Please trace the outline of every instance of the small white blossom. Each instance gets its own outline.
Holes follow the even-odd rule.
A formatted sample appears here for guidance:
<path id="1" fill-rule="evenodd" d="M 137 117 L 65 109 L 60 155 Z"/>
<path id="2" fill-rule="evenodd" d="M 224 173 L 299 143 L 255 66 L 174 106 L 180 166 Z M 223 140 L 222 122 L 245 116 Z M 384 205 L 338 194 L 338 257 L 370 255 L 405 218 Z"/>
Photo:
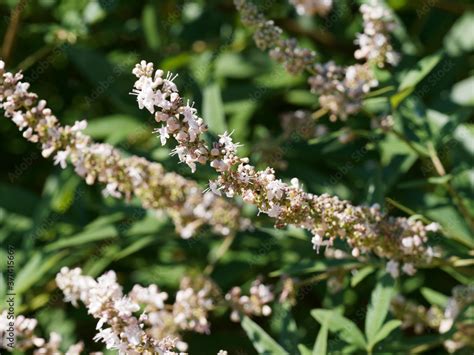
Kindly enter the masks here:
<path id="1" fill-rule="evenodd" d="M 386 265 L 386 271 L 394 278 L 398 278 L 399 276 L 399 262 L 392 260 L 390 260 Z"/>

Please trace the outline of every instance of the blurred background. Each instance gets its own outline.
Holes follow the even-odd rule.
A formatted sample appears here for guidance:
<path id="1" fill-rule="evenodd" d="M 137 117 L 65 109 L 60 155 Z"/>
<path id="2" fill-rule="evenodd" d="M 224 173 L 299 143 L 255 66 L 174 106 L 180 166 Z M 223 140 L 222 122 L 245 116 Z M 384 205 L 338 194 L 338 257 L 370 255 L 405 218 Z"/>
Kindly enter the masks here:
<path id="1" fill-rule="evenodd" d="M 376 72 L 383 91 L 364 101 L 364 111 L 346 122 L 331 123 L 327 117 L 299 126 L 289 119 L 297 110 L 318 111 L 318 99 L 309 91 L 305 76 L 291 76 L 254 45 L 251 31 L 242 25 L 231 1 L 20 0 L 0 1 L 0 36 L 3 40 L 1 54 L 9 70 L 22 70 L 33 91 L 46 100 L 62 124 L 72 124 L 75 120 L 88 119 L 87 133 L 97 140 L 113 144 L 127 154 L 134 154 L 161 162 L 166 168 L 199 181 L 204 188 L 212 172 L 202 167 L 192 177 L 152 133 L 155 123 L 150 115 L 137 109 L 134 96 L 129 96 L 134 80 L 131 70 L 140 59 L 154 62 L 157 67 L 180 74 L 176 81 L 183 97 L 192 99 L 203 116 L 210 120 L 210 135 L 233 130 L 235 139 L 243 144 L 242 153 L 250 155 L 257 167 L 273 166 L 284 180 L 297 176 L 309 192 L 333 194 L 357 204 L 378 203 L 393 215 L 421 214 L 447 228 L 449 237 L 440 242 L 449 252 L 467 254 L 474 246 L 472 232 L 428 162 L 416 155 L 402 139 L 373 128 L 372 118 L 386 112 L 402 78 L 416 70 L 421 80 L 409 99 L 402 102 L 395 118 L 415 145 L 433 141 L 455 187 L 470 209 L 474 211 L 474 130 L 473 119 L 474 93 L 474 27 L 473 2 L 465 0 L 387 1 L 402 25 L 394 35 L 395 47 L 404 55 L 399 67 Z M 95 334 L 95 322 L 82 307 L 77 309 L 63 302 L 61 292 L 57 289 L 53 278 L 62 266 L 79 266 L 94 277 L 109 269 L 115 270 L 126 290 L 136 283 L 155 283 L 173 295 L 182 276 L 202 273 L 223 240 L 206 230 L 190 241 L 181 240 L 168 220 L 140 208 L 136 200 L 129 204 L 101 196 L 101 186 L 87 186 L 69 166 L 64 171 L 42 156 L 39 147 L 24 140 L 13 123 L 3 118 L 0 123 L 0 225 L 1 259 L 5 261 L 6 245 L 16 246 L 18 313 L 36 316 L 45 335 L 53 330 L 61 333 L 67 345 L 83 338 L 87 351 L 100 350 L 102 345 L 90 341 Z M 332 262 L 311 249 L 310 236 L 297 229 L 276 230 L 265 216 L 255 217 L 257 211 L 245 205 L 244 212 L 254 220 L 255 230 L 240 233 L 229 251 L 220 259 L 211 276 L 225 292 L 233 285 L 246 285 L 258 275 L 275 284 L 283 272 L 305 279 L 316 273 L 307 268 Z M 262 10 L 290 35 L 298 38 L 301 45 L 317 50 L 321 62 L 333 60 L 341 64 L 353 64 L 354 36 L 362 27 L 357 1 L 337 0 L 331 13 L 325 17 L 299 17 L 286 1 L 262 1 Z M 318 324 L 308 315 L 308 308 L 342 306 L 350 319 L 364 323 L 359 311 L 366 306 L 376 275 L 370 275 L 355 288 L 349 287 L 350 277 L 342 272 L 331 275 L 335 282 L 311 283 L 292 311 L 297 322 L 301 341 L 313 345 Z M 232 354 L 256 353 L 239 324 L 228 321 L 228 314 L 214 313 L 210 335 L 184 334 L 193 354 L 211 354 L 224 347 Z M 411 297 L 426 303 L 418 290 L 425 286 L 447 294 L 457 283 L 472 281 L 472 269 L 448 271 L 440 269 L 422 271 L 402 282 L 400 288 Z M 411 340 L 413 333 L 397 331 L 392 340 L 394 354 Z M 271 318 L 257 321 L 278 339 L 282 326 Z M 437 58 L 433 66 L 420 65 L 421 58 Z M 3 277 L 0 282 L 3 297 L 6 283 Z M 435 344 L 431 353 L 444 352 Z"/>

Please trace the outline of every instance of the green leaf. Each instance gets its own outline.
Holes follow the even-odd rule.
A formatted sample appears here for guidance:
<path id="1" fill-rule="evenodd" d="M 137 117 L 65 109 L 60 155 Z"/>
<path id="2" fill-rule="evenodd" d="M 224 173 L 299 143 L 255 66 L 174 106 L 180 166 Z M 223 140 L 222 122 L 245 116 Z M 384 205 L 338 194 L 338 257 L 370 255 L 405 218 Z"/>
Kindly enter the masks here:
<path id="1" fill-rule="evenodd" d="M 420 290 L 425 299 L 432 305 L 437 305 L 443 308 L 447 305 L 448 297 L 444 295 L 443 294 L 429 288 L 424 287 Z"/>
<path id="2" fill-rule="evenodd" d="M 443 56 L 443 53 L 436 53 L 424 58 L 417 63 L 416 67 L 403 74 L 403 78 L 401 82 L 397 93 L 391 97 L 391 103 L 393 108 L 397 108 L 401 102 L 413 92 L 417 84 L 421 82 L 436 66 L 440 61 Z"/>
<path id="3" fill-rule="evenodd" d="M 452 56 L 459 56 L 474 50 L 474 36 L 471 34 L 474 33 L 474 12 L 470 11 L 464 14 L 453 26 L 449 32 L 444 39 L 444 46 L 448 54 Z"/>
<path id="4" fill-rule="evenodd" d="M 356 346 L 360 349 L 365 349 L 366 343 L 363 335 L 355 323 L 345 317 L 334 310 L 315 309 L 311 311 L 311 315 L 321 324 L 324 324 L 325 321 L 328 321 L 328 327 L 331 332 L 336 333 L 340 338 L 348 343 Z"/>
<path id="5" fill-rule="evenodd" d="M 142 24 L 147 44 L 150 49 L 154 50 L 158 49 L 160 45 L 160 41 L 156 13 L 153 4 L 148 4 L 144 6 L 142 14 Z"/>
<path id="6" fill-rule="evenodd" d="M 86 230 L 76 235 L 70 237 L 66 237 L 48 245 L 45 249 L 47 251 L 51 251 L 73 246 L 77 246 L 106 239 L 117 237 L 118 233 L 116 229 L 113 225 L 107 225 L 98 229 Z"/>
<path id="7" fill-rule="evenodd" d="M 393 292 L 393 279 L 387 273 L 378 283 L 371 295 L 371 301 L 367 313 L 365 323 L 365 331 L 369 344 L 374 342 L 377 335 L 380 329 L 383 324 L 389 310 L 390 303 Z"/>
<path id="8" fill-rule="evenodd" d="M 223 53 L 216 59 L 215 66 L 215 75 L 218 77 L 225 77 L 241 79 L 249 78 L 253 77 L 256 73 L 256 68 L 241 57 L 241 56 L 234 53 Z"/>
<path id="9" fill-rule="evenodd" d="M 251 341 L 254 347 L 259 354 L 277 355 L 282 354 L 280 355 L 289 354 L 257 324 L 248 317 L 244 316 L 242 320 L 241 325 L 244 330 Z"/>
<path id="10" fill-rule="evenodd" d="M 110 144 L 116 144 L 131 138 L 135 135 L 142 134 L 149 134 L 148 128 L 144 128 L 144 123 L 132 116 L 120 114 L 111 115 L 97 118 L 90 120 L 86 129 L 85 133 L 96 139 L 101 139 Z"/>
<path id="11" fill-rule="evenodd" d="M 320 330 L 317 337 L 312 353 L 312 355 L 326 355 L 327 351 L 327 343 L 328 333 L 329 323 L 329 319 L 326 318 L 323 322 Z M 329 318 L 329 315 L 325 316 Z"/>
<path id="12" fill-rule="evenodd" d="M 357 271 L 355 274 L 351 279 L 351 287 L 355 287 L 356 286 L 364 279 L 369 275 L 375 271 L 375 268 L 371 266 L 367 266 Z"/>
<path id="13" fill-rule="evenodd" d="M 41 253 L 36 253 L 20 271 L 17 276 L 16 281 L 15 287 L 15 291 L 18 295 L 28 290 L 33 286 L 39 281 L 40 281 L 45 274 L 55 268 L 63 257 L 67 255 L 67 252 L 61 252 L 48 256 L 50 257 L 44 257 Z"/>
<path id="14" fill-rule="evenodd" d="M 287 350 L 291 354 L 297 352 L 297 347 L 299 339 L 297 326 L 291 312 L 291 305 L 287 302 L 282 303 L 277 303 L 274 307 L 271 320 L 272 330 L 274 334 L 278 333 L 278 341 L 281 346 Z"/>
<path id="15" fill-rule="evenodd" d="M 217 83 L 213 83 L 204 89 L 203 96 L 203 116 L 208 124 L 210 131 L 215 134 L 223 134 L 226 129 L 225 115 L 223 105 L 220 88 Z"/>
<path id="16" fill-rule="evenodd" d="M 301 355 L 312 355 L 312 352 L 306 345 L 302 344 L 298 344 L 298 351 L 299 351 Z"/>
<path id="17" fill-rule="evenodd" d="M 390 320 L 390 321 L 384 324 L 375 337 L 372 342 L 369 342 L 369 348 L 372 349 L 374 345 L 386 338 L 392 331 L 399 327 L 402 323 L 400 320 Z"/>
<path id="18" fill-rule="evenodd" d="M 454 85 L 451 94 L 451 100 L 456 103 L 463 106 L 474 106 L 474 75 L 468 78 L 459 82 Z"/>
<path id="19" fill-rule="evenodd" d="M 431 72 L 434 68 L 440 61 L 443 55 L 442 53 L 435 53 L 420 60 L 414 69 L 412 69 L 405 74 L 404 75 L 399 87 L 399 91 L 414 87 Z"/>

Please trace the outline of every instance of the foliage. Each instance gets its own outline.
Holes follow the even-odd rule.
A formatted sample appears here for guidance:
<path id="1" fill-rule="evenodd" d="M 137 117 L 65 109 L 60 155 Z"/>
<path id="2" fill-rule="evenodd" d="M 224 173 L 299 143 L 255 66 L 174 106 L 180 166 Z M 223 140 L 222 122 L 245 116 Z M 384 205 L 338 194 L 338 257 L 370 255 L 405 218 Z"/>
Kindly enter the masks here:
<path id="1" fill-rule="evenodd" d="M 127 293 L 134 284 L 154 284 L 174 295 L 183 276 L 208 275 L 224 293 L 237 285 L 248 291 L 251 282 L 259 276 L 280 295 L 289 276 L 294 282 L 294 295 L 280 302 L 276 298 L 270 317 L 242 318 L 240 324 L 229 321 L 228 311 L 221 306 L 211 316 L 211 335 L 184 332 L 191 354 L 212 354 L 224 349 L 233 354 L 411 353 L 446 353 L 446 340 L 455 339 L 463 329 L 455 323 L 446 334 L 425 325 L 423 334 L 390 306 L 397 293 L 426 307 L 445 309 L 456 285 L 473 285 L 474 213 L 474 74 L 473 7 L 468 0 L 417 2 L 402 0 L 386 1 L 396 17 L 398 28 L 393 32 L 394 46 L 401 54 L 400 65 L 374 69 L 380 86 L 364 97 L 361 110 L 344 121 L 332 122 L 321 110 L 317 98 L 309 92 L 305 74 L 291 75 L 254 45 L 251 30 L 242 24 L 231 1 L 206 1 L 44 0 L 0 2 L 2 35 L 11 30 L 12 13 L 21 12 L 21 20 L 9 55 L 5 39 L 1 53 L 11 71 L 22 69 L 31 89 L 45 99 L 63 125 L 86 118 L 90 124 L 85 132 L 97 141 L 113 144 L 126 155 L 138 155 L 161 163 L 166 169 L 197 181 L 203 190 L 216 173 L 202 166 L 192 175 L 152 133 L 156 123 L 146 112 L 137 110 L 131 90 L 135 78 L 130 74 L 136 62 L 143 58 L 177 74 L 182 96 L 191 99 L 209 126 L 208 141 L 227 130 L 243 147 L 239 149 L 259 168 L 273 167 L 284 181 L 296 176 L 309 193 L 335 195 L 356 205 L 379 205 L 386 214 L 441 224 L 441 231 L 428 242 L 443 251 L 443 258 L 435 264 L 420 268 L 413 276 L 403 274 L 395 280 L 387 274 L 384 261 L 372 254 L 353 258 L 350 245 L 337 238 L 333 249 L 322 246 L 318 254 L 311 247 L 311 234 L 295 227 L 273 229 L 273 222 L 250 205 L 243 204 L 243 214 L 251 220 L 254 228 L 238 232 L 234 237 L 223 237 L 204 227 L 195 238 L 182 240 L 167 216 L 143 209 L 136 199 L 127 202 L 101 195 L 102 185 L 89 186 L 76 175 L 71 167 L 63 170 L 42 158 L 39 146 L 26 142 L 13 124 L 5 119 L 0 123 L 2 159 L 0 176 L 1 308 L 5 306 L 7 245 L 15 247 L 15 271 L 16 313 L 38 318 L 40 334 L 47 338 L 51 330 L 61 333 L 65 347 L 84 339 L 87 352 L 104 350 L 102 344 L 93 341 L 96 323 L 83 308 L 66 303 L 54 280 L 61 267 L 80 267 L 93 278 L 113 269 Z M 261 4 L 262 11 L 304 46 L 318 51 L 318 61 L 334 60 L 341 65 L 353 65 L 354 35 L 362 29 L 357 7 L 362 1 L 337 0 L 327 16 L 298 16 L 292 6 L 282 0 Z M 306 110 L 320 117 L 308 127 L 284 126 L 284 113 Z M 473 306 L 466 305 L 455 317 L 472 332 Z M 378 121 L 390 114 L 394 127 L 385 130 Z M 458 353 L 473 353 L 472 340 Z"/>

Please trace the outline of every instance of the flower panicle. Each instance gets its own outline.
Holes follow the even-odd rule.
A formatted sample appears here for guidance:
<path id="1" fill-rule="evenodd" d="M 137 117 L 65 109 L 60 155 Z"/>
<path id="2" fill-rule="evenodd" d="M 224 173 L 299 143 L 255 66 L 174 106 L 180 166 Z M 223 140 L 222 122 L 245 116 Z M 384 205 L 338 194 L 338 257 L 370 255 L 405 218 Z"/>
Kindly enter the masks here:
<path id="1" fill-rule="evenodd" d="M 80 268 L 70 269 L 64 266 L 56 277 L 56 283 L 63 292 L 65 301 L 77 306 L 79 302 L 83 303 L 94 318 L 98 320 L 95 340 L 106 344 L 107 349 L 117 350 L 121 354 L 139 353 L 172 355 L 188 351 L 188 344 L 182 340 L 181 333 L 187 331 L 210 334 L 209 315 L 222 300 L 233 308 L 231 317 L 235 317 L 235 312 L 252 316 L 267 316 L 272 312 L 268 303 L 275 299 L 269 287 L 258 281 L 253 282 L 249 296 L 243 296 L 238 301 L 240 308 L 236 310 L 234 300 L 222 299 L 219 289 L 212 281 L 203 277 L 195 279 L 187 277 L 183 278 L 172 304 L 166 303 L 169 297 L 154 284 L 148 286 L 134 285 L 129 294 L 124 294 L 122 287 L 118 284 L 115 272 L 109 271 L 96 279 L 83 275 Z M 247 301 L 242 300 L 246 297 Z"/>
<path id="2" fill-rule="evenodd" d="M 166 85 L 158 79 L 157 85 L 139 75 L 134 88 L 140 87 L 148 92 L 146 102 L 142 102 L 141 91 L 137 92 L 138 106 L 144 108 L 150 105 L 148 109 L 162 126 L 158 130 L 161 139 L 161 132 L 167 131 L 169 135 L 166 140 L 173 138 L 176 143 L 173 153 L 194 172 L 198 164 L 208 164 L 217 172 L 217 178 L 209 182 L 209 188 L 215 195 L 231 197 L 240 196 L 245 202 L 256 205 L 259 211 L 276 220 L 275 226 L 279 228 L 292 225 L 306 229 L 313 234 L 312 242 L 316 251 L 322 246 L 332 246 L 336 238 L 344 238 L 353 249 L 352 254 L 356 257 L 364 253 L 372 252 L 379 256 L 402 264 L 402 270 L 408 274 L 413 274 L 416 266 L 429 263 L 438 253 L 427 245 L 428 234 L 434 228 L 429 228 L 419 221 L 400 217 L 391 217 L 382 213 L 379 206 L 354 206 L 347 201 L 324 194 L 320 196 L 305 192 L 296 178 L 288 184 L 277 178 L 273 169 L 269 167 L 260 171 L 250 164 L 248 158 L 237 156 L 239 144 L 234 142 L 231 134 L 224 132 L 217 141 L 209 144 L 201 137 L 206 127 L 205 120 L 197 115 L 197 111 L 181 98 L 176 85 Z M 143 61 L 134 68 L 134 73 L 141 73 L 147 71 L 146 78 L 150 78 L 154 75 L 148 72 L 153 68 L 152 64 Z M 158 69 L 154 77 L 163 78 L 164 72 Z"/>
<path id="3" fill-rule="evenodd" d="M 94 142 L 84 131 L 88 125 L 85 120 L 76 122 L 73 126 L 62 126 L 47 105 L 45 100 L 39 100 L 36 94 L 29 92 L 29 83 L 22 82 L 22 73 L 13 74 L 5 71 L 4 63 L 0 61 L 0 106 L 4 111 L 4 115 L 15 123 L 25 138 L 31 142 L 41 144 L 43 158 L 53 157 L 54 163 L 65 169 L 69 161 L 73 165 L 75 172 L 89 184 L 97 182 L 104 184 L 103 195 L 130 200 L 134 196 L 138 198 L 144 208 L 159 211 L 164 210 L 173 220 L 180 235 L 184 238 L 191 238 L 202 225 L 209 225 L 216 234 L 229 235 L 249 226 L 249 222 L 240 216 L 240 208 L 210 193 L 203 194 L 198 184 L 175 173 L 167 172 L 162 165 L 137 156 L 123 157 L 121 153 L 111 145 Z M 145 104 L 150 108 L 156 106 L 167 108 L 175 98 L 175 94 L 171 100 L 156 97 L 155 89 L 159 84 L 171 92 L 176 91 L 172 77 L 161 77 L 159 71 L 155 73 L 155 78 L 150 77 L 153 67 L 142 67 L 136 74 L 141 75 L 141 79 L 134 88 L 139 103 Z M 183 114 L 188 115 L 194 109 L 190 108 Z M 156 101 L 150 103 L 150 96 Z"/>
<path id="4" fill-rule="evenodd" d="M 358 34 L 355 42 L 359 47 L 354 54 L 355 58 L 365 62 L 344 67 L 337 65 L 333 62 L 318 63 L 316 53 L 308 48 L 299 47 L 295 38 L 286 39 L 282 38 L 283 30 L 259 12 L 257 6 L 247 0 L 234 0 L 235 5 L 241 15 L 243 23 L 254 29 L 254 39 L 257 46 L 262 50 L 268 50 L 271 57 L 283 65 L 290 74 L 299 74 L 307 70 L 311 75 L 308 80 L 311 91 L 317 96 L 322 109 L 328 112 L 332 121 L 345 120 L 350 116 L 361 111 L 363 99 L 370 90 L 378 86 L 372 67 L 375 66 L 384 67 L 386 63 L 393 65 L 397 64 L 400 56 L 394 50 L 390 42 L 390 34 L 397 27 L 389 10 L 378 1 L 374 0 L 362 5 L 360 9 L 363 17 L 363 32 Z M 291 0 L 299 13 L 311 14 L 317 12 L 324 14 L 331 9 L 332 1 L 320 0 Z"/>

